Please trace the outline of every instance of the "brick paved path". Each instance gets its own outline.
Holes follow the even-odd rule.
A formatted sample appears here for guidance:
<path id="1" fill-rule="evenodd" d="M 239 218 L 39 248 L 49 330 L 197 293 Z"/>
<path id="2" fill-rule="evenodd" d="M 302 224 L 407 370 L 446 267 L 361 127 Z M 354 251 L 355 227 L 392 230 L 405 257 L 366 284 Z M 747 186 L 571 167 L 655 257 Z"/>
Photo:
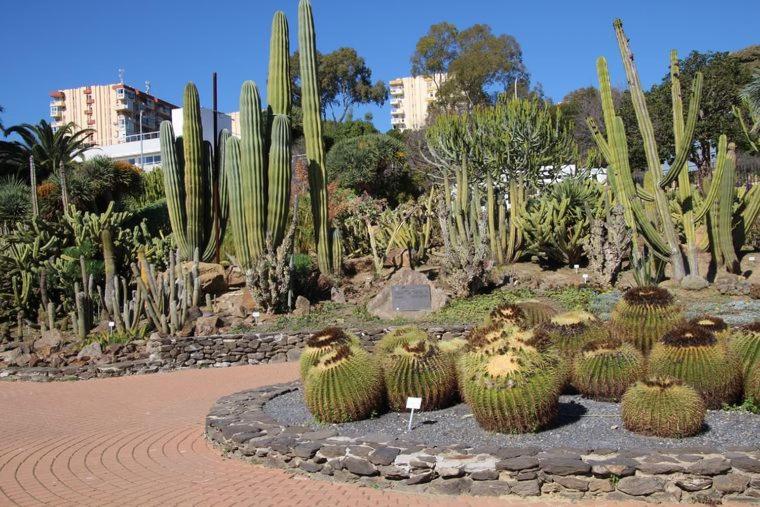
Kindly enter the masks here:
<path id="1" fill-rule="evenodd" d="M 243 505 L 361 506 L 366 505 L 514 505 L 521 502 L 467 497 L 456 498 L 415 495 L 314 480 L 287 472 L 222 458 L 203 438 L 204 418 L 211 405 L 220 396 L 244 389 L 294 379 L 298 373 L 295 363 L 207 370 L 192 370 L 170 373 L 76 382 L 36 383 L 0 382 L 0 505 Z M 545 500 L 530 505 L 553 505 L 557 503 Z"/>

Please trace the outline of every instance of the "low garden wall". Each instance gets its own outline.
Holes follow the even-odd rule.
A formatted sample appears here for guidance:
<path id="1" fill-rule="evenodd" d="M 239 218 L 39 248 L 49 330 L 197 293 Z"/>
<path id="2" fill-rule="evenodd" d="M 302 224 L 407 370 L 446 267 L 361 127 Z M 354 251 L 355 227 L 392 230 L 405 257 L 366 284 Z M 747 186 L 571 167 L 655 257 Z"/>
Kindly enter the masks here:
<path id="1" fill-rule="evenodd" d="M 506 495 L 561 497 L 570 499 L 645 500 L 651 502 L 688 502 L 716 504 L 726 501 L 760 503 L 760 449 L 736 447 L 721 450 L 705 447 L 646 449 L 586 449 L 523 447 L 467 447 L 461 444 L 442 447 L 434 447 L 405 439 L 403 435 L 371 434 L 357 438 L 341 435 L 338 426 L 332 425 L 319 430 L 282 424 L 264 411 L 264 406 L 274 398 L 299 389 L 299 381 L 237 393 L 218 400 L 206 419 L 206 437 L 226 454 L 256 463 L 285 468 L 317 478 L 353 482 L 372 486 L 431 493 L 499 496 Z"/>
<path id="2" fill-rule="evenodd" d="M 296 361 L 300 358 L 300 353 L 313 331 L 278 332 L 179 337 L 163 337 L 153 333 L 145 346 L 145 357 L 138 360 L 122 360 L 117 353 L 112 362 L 94 361 L 88 364 L 57 367 L 0 367 L 0 379 L 44 381 L 59 380 L 80 380 L 127 375 L 152 373 L 187 368 L 222 367 Z M 448 339 L 461 336 L 472 326 L 427 327 L 429 334 L 438 339 Z M 378 328 L 371 330 L 350 329 L 349 331 L 357 335 L 365 347 L 371 349 L 376 341 L 388 332 L 388 328 Z"/>

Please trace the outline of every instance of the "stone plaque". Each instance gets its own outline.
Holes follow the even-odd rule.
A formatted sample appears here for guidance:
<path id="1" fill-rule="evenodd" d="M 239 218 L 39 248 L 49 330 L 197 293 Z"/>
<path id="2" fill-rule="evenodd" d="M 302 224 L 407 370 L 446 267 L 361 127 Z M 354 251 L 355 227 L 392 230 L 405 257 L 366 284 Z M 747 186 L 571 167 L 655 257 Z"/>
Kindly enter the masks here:
<path id="1" fill-rule="evenodd" d="M 393 308 L 397 311 L 410 311 L 431 310 L 431 290 L 429 285 L 393 285 L 391 288 L 391 298 Z"/>

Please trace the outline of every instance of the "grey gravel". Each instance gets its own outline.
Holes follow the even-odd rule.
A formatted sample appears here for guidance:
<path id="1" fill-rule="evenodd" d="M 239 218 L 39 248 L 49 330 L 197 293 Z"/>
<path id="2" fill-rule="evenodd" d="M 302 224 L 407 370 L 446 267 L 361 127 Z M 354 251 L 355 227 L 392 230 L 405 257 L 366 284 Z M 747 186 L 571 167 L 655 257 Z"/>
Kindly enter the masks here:
<path id="1" fill-rule="evenodd" d="M 341 435 L 357 438 L 370 434 L 385 433 L 395 435 L 405 440 L 440 446 L 458 444 L 475 447 L 495 446 L 504 447 L 535 446 L 544 449 L 552 448 L 621 449 L 660 449 L 705 446 L 720 450 L 736 446 L 760 449 L 760 416 L 741 411 L 708 411 L 704 430 L 696 436 L 682 439 L 667 439 L 637 435 L 624 429 L 620 419 L 618 404 L 590 400 L 574 395 L 561 395 L 558 418 L 552 427 L 533 434 L 508 434 L 488 433 L 478 426 L 467 405 L 461 404 L 442 410 L 416 413 L 411 433 L 405 433 L 410 414 L 389 412 L 372 419 L 337 425 L 321 425 L 315 421 L 303 403 L 302 391 L 298 390 L 276 397 L 265 405 L 264 412 L 282 424 L 303 426 L 315 429 L 338 428 Z"/>

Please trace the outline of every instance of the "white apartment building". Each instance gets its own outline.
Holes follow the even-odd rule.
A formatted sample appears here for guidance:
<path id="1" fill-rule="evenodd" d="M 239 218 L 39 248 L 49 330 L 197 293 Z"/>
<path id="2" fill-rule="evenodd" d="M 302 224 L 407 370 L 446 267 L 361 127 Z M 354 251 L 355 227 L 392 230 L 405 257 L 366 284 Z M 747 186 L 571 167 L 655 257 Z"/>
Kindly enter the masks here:
<path id="1" fill-rule="evenodd" d="M 391 124 L 394 129 L 402 130 L 423 128 L 426 124 L 429 105 L 435 100 L 439 87 L 446 79 L 446 74 L 437 74 L 433 76 L 420 76 L 396 78 L 390 82 Z"/>

